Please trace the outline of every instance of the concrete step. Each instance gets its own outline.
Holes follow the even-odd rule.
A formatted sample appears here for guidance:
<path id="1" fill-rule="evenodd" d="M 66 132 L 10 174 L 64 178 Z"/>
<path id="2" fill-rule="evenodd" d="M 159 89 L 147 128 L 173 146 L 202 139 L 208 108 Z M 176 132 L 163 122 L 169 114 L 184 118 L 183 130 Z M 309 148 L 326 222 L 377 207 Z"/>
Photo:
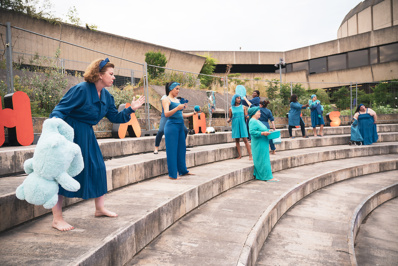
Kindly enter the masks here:
<path id="1" fill-rule="evenodd" d="M 398 179 L 398 171 L 391 171 L 362 176 L 331 185 L 315 192 L 299 202 L 284 215 L 270 233 L 259 254 L 256 265 L 284 264 L 307 265 L 351 265 L 347 240 L 351 217 L 359 203 L 370 194 L 386 186 L 397 183 Z M 383 252 L 387 255 L 384 259 L 383 263 L 374 265 L 395 265 L 394 261 L 388 255 L 395 252 L 394 242 L 384 244 Z M 379 222 L 379 227 L 388 227 L 389 223 Z M 396 231 L 396 223 L 390 223 L 391 229 Z M 389 216 L 387 220 L 394 217 Z"/>
<path id="2" fill-rule="evenodd" d="M 195 175 L 177 181 L 168 179 L 167 175 L 151 179 L 113 191 L 107 195 L 106 206 L 120 215 L 115 219 L 93 217 L 93 201 L 89 200 L 76 204 L 65 210 L 64 215 L 65 219 L 77 228 L 72 232 L 63 233 L 51 228 L 51 215 L 43 216 L 4 232 L 0 234 L 0 256 L 6 264 L 18 264 L 35 263 L 65 265 L 63 264 L 117 265 L 124 264 L 162 232 L 184 215 L 214 197 L 233 187 L 252 179 L 253 163 L 246 158 L 239 160 L 228 160 L 196 167 L 190 169 Z M 373 145 L 360 147 L 338 146 L 319 147 L 281 152 L 272 157 L 272 165 L 274 173 L 292 167 L 321 162 L 326 162 L 340 158 L 352 158 L 371 155 L 394 154 L 398 153 L 398 143 L 378 143 Z M 376 162 L 365 167 L 364 171 L 381 170 L 375 167 Z M 359 170 L 347 170 L 345 177 L 355 174 Z M 339 180 L 336 176 L 331 176 L 329 181 L 333 182 Z M 292 187 L 296 184 L 298 180 L 293 180 Z M 385 167 L 391 167 L 390 163 L 385 163 Z M 324 179 L 321 184 L 327 183 Z"/>
<path id="3" fill-rule="evenodd" d="M 105 162 L 107 170 L 108 187 L 108 191 L 112 190 L 147 179 L 162 175 L 167 173 L 167 164 L 165 152 L 161 152 L 156 155 L 150 153 L 133 155 L 110 159 Z M 15 196 L 15 191 L 18 185 L 20 185 L 27 176 L 24 174 L 0 178 L 0 212 L 8 214 L 7 216 L 0 216 L 0 232 L 19 224 L 49 212 L 49 211 L 40 206 L 34 206 L 24 201 L 18 200 Z M 218 134 L 200 134 L 194 135 L 191 139 L 197 146 L 187 153 L 186 161 L 188 167 L 192 167 L 228 159 L 237 158 L 237 153 L 234 143 L 228 143 L 228 139 L 232 139 L 230 134 L 226 133 Z M 349 135 L 336 135 L 319 138 L 315 138 L 285 139 L 278 147 L 278 151 L 289 150 L 307 147 L 318 147 L 343 144 L 348 142 Z M 111 140 L 106 140 L 102 141 L 102 148 L 104 153 L 109 154 L 116 150 L 115 146 L 119 147 L 123 146 L 124 139 L 119 141 Z M 398 132 L 380 133 L 379 136 L 380 141 L 398 141 Z M 142 149 L 146 149 L 148 144 L 149 137 L 130 140 Z M 67 198 L 64 205 L 69 206 L 82 200 L 75 197 L 71 199 Z M 124 154 L 134 153 L 134 147 L 125 150 Z M 246 155 L 246 149 L 242 147 L 243 155 Z M 209 145 L 212 143 L 223 143 L 225 144 Z M 13 213 L 18 209 L 18 214 Z"/>
<path id="4" fill-rule="evenodd" d="M 323 186 L 328 174 L 331 183 L 336 182 L 335 176 L 343 176 L 350 178 L 363 174 L 362 173 L 383 171 L 383 165 L 392 165 L 397 170 L 398 162 L 397 154 L 384 155 L 326 161 L 275 172 L 273 177 L 278 178 L 281 182 L 267 182 L 256 180 L 247 182 L 232 189 L 209 201 L 191 212 L 174 224 L 132 259 L 127 265 L 237 265 L 244 250 L 243 246 L 262 214 L 278 201 L 279 204 L 284 206 L 294 204 L 294 200 L 302 198 L 303 190 L 297 189 L 296 184 L 313 179 L 323 180 L 316 185 L 312 184 L 314 188 Z M 285 198 L 281 196 L 288 191 L 296 191 L 294 196 Z M 272 261 L 269 265 L 286 265 L 280 261 Z M 283 214 L 283 207 L 278 209 L 278 213 Z M 277 217 L 273 216 L 273 220 L 276 222 Z M 310 193 L 311 189 L 307 189 L 306 193 Z M 391 170 L 387 166 L 384 170 Z M 346 227 L 346 235 L 348 231 Z M 248 265 L 244 263 L 240 265 Z"/>
<path id="5" fill-rule="evenodd" d="M 358 265 L 398 265 L 398 232 L 397 228 L 398 220 L 398 198 L 394 198 L 373 210 L 361 226 L 355 242 L 356 242 L 355 248 L 356 258 Z"/>
<path id="6" fill-rule="evenodd" d="M 155 136 L 146 136 L 148 137 L 116 139 L 99 139 L 98 142 L 105 160 L 130 155 L 152 152 L 154 148 Z M 8 147 L 0 147 L 0 177 L 23 173 L 23 162 L 28 159 L 33 157 L 34 150 L 37 145 L 30 146 Z M 300 138 L 296 139 L 295 145 L 290 146 L 289 142 L 283 142 L 276 147 L 282 150 L 286 149 L 299 148 L 307 143 L 306 147 L 311 147 L 311 145 L 326 145 L 348 144 L 350 137 L 350 127 L 346 126 L 340 127 L 324 127 L 325 137 L 312 137 L 310 142 Z M 234 141 L 231 136 L 232 132 L 217 132 L 213 134 L 197 134 L 188 136 L 187 143 L 188 147 L 194 147 L 204 145 L 210 145 L 226 143 L 230 143 Z M 378 126 L 378 130 L 380 137 L 380 142 L 393 141 L 398 141 L 398 124 L 384 124 Z M 282 138 L 288 138 L 288 131 L 282 128 L 281 132 Z M 301 136 L 300 130 L 294 129 L 293 136 Z M 330 143 L 330 136 L 336 137 L 337 135 L 341 137 Z M 164 136 L 160 146 L 160 150 L 164 150 Z M 307 128 L 307 135 L 312 135 L 312 128 Z"/>

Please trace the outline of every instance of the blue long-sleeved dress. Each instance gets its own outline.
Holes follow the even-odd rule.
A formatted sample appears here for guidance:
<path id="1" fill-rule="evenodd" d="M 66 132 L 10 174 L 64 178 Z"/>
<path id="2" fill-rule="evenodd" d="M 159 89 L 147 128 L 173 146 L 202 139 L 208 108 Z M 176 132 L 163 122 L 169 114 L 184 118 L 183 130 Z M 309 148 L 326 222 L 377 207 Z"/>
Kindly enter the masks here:
<path id="1" fill-rule="evenodd" d="M 297 102 L 291 102 L 290 105 L 290 107 L 288 119 L 288 125 L 291 126 L 299 126 L 300 124 L 300 120 L 302 120 L 301 116 L 300 118 L 301 110 L 302 109 L 306 108 L 304 107 L 299 103 Z"/>
<path id="2" fill-rule="evenodd" d="M 105 115 L 112 123 L 126 123 L 131 119 L 130 114 L 135 111 L 129 107 L 120 112 L 116 108 L 113 97 L 104 87 L 101 91 L 101 97 L 100 99 L 94 83 L 82 82 L 71 88 L 64 96 L 49 117 L 57 117 L 62 119 L 70 125 L 74 130 L 74 141 L 81 149 L 84 162 L 84 169 L 78 176 L 74 177 L 80 184 L 81 188 L 76 192 L 71 192 L 59 187 L 59 194 L 68 197 L 76 197 L 86 199 L 99 197 L 107 193 L 107 187 L 106 170 L 102 154 L 95 136 L 92 126 L 97 124 Z"/>

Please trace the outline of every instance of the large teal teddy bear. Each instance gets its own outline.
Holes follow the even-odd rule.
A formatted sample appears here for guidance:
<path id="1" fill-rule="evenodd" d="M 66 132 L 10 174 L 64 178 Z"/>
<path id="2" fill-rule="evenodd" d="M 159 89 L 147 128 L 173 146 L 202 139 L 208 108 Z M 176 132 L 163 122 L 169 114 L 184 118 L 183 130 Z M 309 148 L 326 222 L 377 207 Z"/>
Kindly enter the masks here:
<path id="1" fill-rule="evenodd" d="M 58 201 L 58 194 L 59 188 L 58 184 L 68 191 L 76 191 L 80 189 L 80 185 L 73 177 L 79 174 L 84 169 L 84 164 L 80 148 L 77 144 L 73 143 L 74 133 L 73 128 L 69 126 L 66 122 L 58 118 L 46 119 L 43 125 L 42 133 L 34 152 L 33 158 L 26 160 L 24 164 L 24 169 L 28 176 L 20 186 L 16 189 L 16 197 L 21 200 L 25 200 L 30 203 L 36 205 L 43 205 L 43 208 L 50 209 L 56 205 Z"/>

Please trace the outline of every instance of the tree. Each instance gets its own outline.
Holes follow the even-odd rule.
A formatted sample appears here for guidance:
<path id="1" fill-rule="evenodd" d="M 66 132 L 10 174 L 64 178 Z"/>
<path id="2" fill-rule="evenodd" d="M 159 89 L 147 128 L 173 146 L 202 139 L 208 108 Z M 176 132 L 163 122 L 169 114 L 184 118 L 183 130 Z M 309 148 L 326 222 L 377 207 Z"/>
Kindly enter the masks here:
<path id="1" fill-rule="evenodd" d="M 80 26 L 82 22 L 81 23 L 81 19 L 78 17 L 78 13 L 77 10 L 75 6 L 71 7 L 70 7 L 67 14 L 66 15 L 67 18 L 70 23 L 77 26 Z"/>
<path id="2" fill-rule="evenodd" d="M 202 87 L 209 87 L 213 81 L 214 78 L 213 77 L 205 76 L 206 75 L 213 75 L 216 65 L 216 59 L 213 58 L 209 56 L 206 56 L 206 59 L 204 64 L 200 72 L 200 74 L 206 74 L 204 75 L 200 75 L 201 88 Z"/>
<path id="3" fill-rule="evenodd" d="M 342 87 L 333 93 L 332 97 L 335 102 L 336 106 L 339 110 L 344 110 L 349 108 L 350 106 L 350 92 L 346 87 Z"/>
<path id="4" fill-rule="evenodd" d="M 154 66 L 165 67 L 167 63 L 167 60 L 165 55 L 159 51 L 160 52 L 156 52 L 150 51 L 145 54 L 145 61 L 148 65 L 148 74 L 150 79 L 154 79 L 158 77 L 164 73 L 165 69 L 164 68 L 152 67 Z M 151 66 L 149 66 L 149 65 L 153 65 Z"/>

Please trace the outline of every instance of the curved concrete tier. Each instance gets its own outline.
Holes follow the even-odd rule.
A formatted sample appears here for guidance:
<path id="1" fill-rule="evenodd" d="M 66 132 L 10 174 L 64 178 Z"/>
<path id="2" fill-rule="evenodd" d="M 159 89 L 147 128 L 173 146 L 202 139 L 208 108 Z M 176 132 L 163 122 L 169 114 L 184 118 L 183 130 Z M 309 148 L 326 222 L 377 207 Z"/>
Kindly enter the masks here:
<path id="1" fill-rule="evenodd" d="M 351 220 L 350 227 L 348 234 L 348 244 L 349 254 L 351 265 L 358 265 L 356 256 L 355 247 L 355 241 L 359 230 L 362 223 L 373 210 L 387 201 L 394 198 L 398 197 L 398 183 L 392 185 L 375 192 L 360 203 L 357 208 L 356 208 Z"/>
<path id="2" fill-rule="evenodd" d="M 368 176 L 362 176 L 363 170 L 371 169 L 370 173 L 374 171 L 379 175 L 378 169 L 389 171 L 388 167 L 383 168 L 383 164 L 389 164 L 393 159 L 396 165 L 398 161 L 396 154 L 351 158 L 339 160 L 334 160 L 311 164 L 275 172 L 273 176 L 281 181 L 277 182 L 265 182 L 258 180 L 253 180 L 240 185 L 212 199 L 183 217 L 164 232 L 131 260 L 127 265 L 236 265 L 247 237 L 263 212 L 268 208 L 282 195 L 287 191 L 294 189 L 298 183 L 330 173 L 337 177 L 342 175 L 348 178 L 339 184 L 355 181 L 367 183 Z M 256 265 L 286 265 L 290 263 L 283 261 L 283 252 L 280 260 L 270 261 Z M 302 259 L 290 264 L 301 265 L 308 265 L 317 258 L 305 258 L 305 254 Z M 338 205 L 335 199 L 325 205 L 319 204 L 319 212 L 323 213 L 323 205 L 327 210 L 328 204 Z M 288 237 L 283 242 L 282 246 L 289 246 L 289 243 L 295 244 L 292 234 L 292 243 Z M 281 206 L 290 205 L 289 198 L 282 198 Z M 383 172 L 382 176 L 392 176 L 388 179 L 393 179 L 393 175 L 388 172 Z M 287 236 L 295 230 L 287 230 Z M 323 228 L 324 233 L 328 233 L 328 228 Z M 343 230 L 343 238 L 346 237 L 346 230 Z M 347 249 L 345 241 L 342 246 Z M 277 212 L 283 213 L 283 208 Z M 303 216 L 309 213 L 303 212 Z M 272 218 L 277 219 L 276 215 Z M 349 261 L 348 255 L 346 261 Z M 310 230 L 307 234 L 311 234 Z"/>
<path id="3" fill-rule="evenodd" d="M 98 142 L 105 160 L 137 154 L 153 152 L 154 147 L 155 137 L 151 136 L 150 137 L 115 139 L 99 139 Z M 0 147 L 0 177 L 23 173 L 23 162 L 28 159 L 33 157 L 34 150 L 37 145 L 30 146 L 6 147 Z M 322 138 L 311 138 L 315 143 L 316 146 L 321 145 L 329 145 L 348 144 L 350 137 L 350 126 L 342 126 L 340 127 L 325 127 L 324 132 L 325 136 Z M 218 132 L 214 134 L 201 134 L 189 135 L 187 141 L 188 147 L 195 147 L 205 145 L 211 145 L 234 142 L 230 132 Z M 380 137 L 379 142 L 398 141 L 398 124 L 381 124 L 377 126 Z M 288 142 L 283 141 L 278 147 L 278 150 L 282 150 L 296 148 L 300 148 L 308 142 L 293 142 L 298 144 L 293 146 Z M 300 140 L 301 134 L 300 129 L 293 129 L 293 136 L 299 137 L 296 141 Z M 287 129 L 282 129 L 281 134 L 282 138 L 289 138 Z M 310 136 L 314 134 L 312 128 L 306 128 L 306 134 Z M 164 137 L 159 147 L 162 151 L 164 148 Z M 328 139 L 333 136 L 333 142 L 323 139 Z M 340 139 L 335 139 L 336 135 L 340 135 Z M 304 147 L 312 147 L 308 145 Z"/>
<path id="4" fill-rule="evenodd" d="M 190 169 L 197 175 L 188 177 L 178 181 L 170 180 L 165 175 L 119 189 L 107 195 L 107 206 L 121 215 L 116 219 L 91 218 L 92 200 L 85 201 L 64 210 L 64 218 L 77 228 L 69 233 L 58 232 L 50 227 L 52 217 L 48 215 L 36 219 L 0 234 L 0 255 L 5 263 L 9 262 L 19 264 L 39 262 L 43 264 L 51 263 L 77 265 L 117 265 L 124 264 L 162 232 L 184 215 L 210 199 L 233 187 L 253 179 L 252 175 L 253 163 L 245 158 L 241 160 L 229 160 L 211 164 L 211 172 L 207 164 Z M 354 147 L 333 146 L 294 150 L 278 154 L 272 158 L 273 167 L 274 171 L 313 163 L 345 158 L 385 154 L 398 154 L 398 143 L 378 143 L 370 146 Z M 364 165 L 364 171 L 374 169 L 371 165 Z M 392 166 L 386 161 L 385 171 Z M 320 184 L 324 182 L 320 177 Z M 333 178 L 329 180 L 338 180 Z"/>

